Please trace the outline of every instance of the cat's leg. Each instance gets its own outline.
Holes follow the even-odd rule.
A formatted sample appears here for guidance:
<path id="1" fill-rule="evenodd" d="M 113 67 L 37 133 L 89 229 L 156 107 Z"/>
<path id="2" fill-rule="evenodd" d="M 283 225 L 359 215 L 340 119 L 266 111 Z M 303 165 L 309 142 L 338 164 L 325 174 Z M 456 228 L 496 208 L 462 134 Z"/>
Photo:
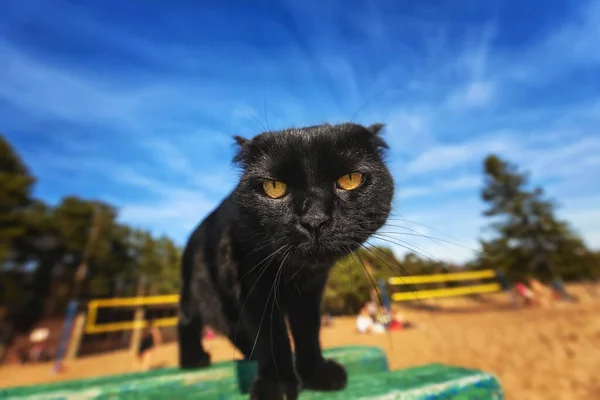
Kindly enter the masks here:
<path id="1" fill-rule="evenodd" d="M 345 368 L 335 361 L 323 358 L 319 338 L 321 322 L 321 316 L 320 309 L 324 283 L 306 293 L 302 293 L 302 297 L 289 301 L 288 307 L 288 316 L 295 346 L 296 369 L 302 381 L 303 388 L 319 391 L 336 391 L 344 389 L 347 383 L 347 374 Z"/>
<path id="2" fill-rule="evenodd" d="M 251 335 L 248 329 L 239 327 L 234 324 L 231 324 L 229 330 L 232 333 L 229 335 L 229 339 L 234 346 L 240 351 L 244 358 L 244 360 L 257 360 L 256 351 L 253 352 L 254 342 L 255 336 Z"/>
<path id="3" fill-rule="evenodd" d="M 254 324 L 255 329 L 251 330 L 251 346 L 248 357 L 252 354 L 252 359 L 256 359 L 258 363 L 258 377 L 252 386 L 250 400 L 297 400 L 299 393 L 299 383 L 295 371 L 289 339 L 282 313 L 272 301 L 255 302 L 249 314 Z"/>
<path id="4" fill-rule="evenodd" d="M 204 367 L 210 365 L 210 354 L 206 352 L 202 344 L 203 324 L 201 313 L 191 302 L 186 296 L 182 296 L 178 322 L 179 367 L 184 369 L 188 369 Z"/>

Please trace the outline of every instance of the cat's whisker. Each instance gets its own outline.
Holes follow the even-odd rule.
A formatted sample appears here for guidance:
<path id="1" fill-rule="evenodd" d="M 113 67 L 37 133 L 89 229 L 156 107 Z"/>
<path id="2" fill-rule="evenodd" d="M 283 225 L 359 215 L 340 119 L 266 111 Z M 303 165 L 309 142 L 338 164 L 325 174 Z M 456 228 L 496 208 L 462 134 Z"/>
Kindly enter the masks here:
<path id="1" fill-rule="evenodd" d="M 291 280 L 295 281 L 294 282 L 294 286 L 296 290 L 300 297 L 302 297 L 301 291 L 299 286 L 298 285 L 298 281 L 293 279 L 301 271 L 305 269 L 306 263 L 303 263 L 302 266 L 299 267 L 292 276 Z"/>
<path id="2" fill-rule="evenodd" d="M 278 374 L 278 369 L 277 362 L 275 356 L 275 352 L 273 344 L 273 316 L 275 307 L 280 311 L 279 303 L 278 305 L 277 295 L 279 291 L 279 283 L 281 274 L 285 264 L 287 258 L 291 252 L 288 252 L 283 259 L 279 267 L 274 279 L 273 285 L 271 290 L 274 291 L 274 301 L 272 302 L 272 306 L 269 327 L 270 325 L 271 351 L 275 368 Z M 265 309 L 266 311 L 266 304 Z"/>
<path id="3" fill-rule="evenodd" d="M 390 323 L 388 314 L 383 306 L 384 303 L 381 294 L 379 287 L 375 279 L 371 274 L 364 263 L 364 261 L 361 257 L 357 256 L 355 252 L 349 253 L 359 268 L 367 278 L 372 287 L 371 295 L 371 299 L 373 299 L 373 292 L 375 293 L 378 301 L 376 302 L 377 310 L 381 318 L 385 324 Z M 393 342 L 388 331 L 388 339 L 390 343 L 390 346 L 393 350 Z M 362 247 L 366 248 L 367 247 L 361 244 Z"/>
<path id="4" fill-rule="evenodd" d="M 251 117 L 255 122 L 259 128 L 260 129 L 263 131 L 268 131 L 268 129 L 251 113 L 247 111 L 237 107 L 231 107 L 238 111 L 242 112 Z"/>
<path id="5" fill-rule="evenodd" d="M 376 98 L 381 95 L 385 92 L 389 90 L 389 88 L 386 88 L 376 93 L 358 108 L 356 112 L 353 115 L 350 120 L 351 123 L 365 107 Z"/>
<path id="6" fill-rule="evenodd" d="M 437 229 L 425 224 L 400 217 L 397 217 L 393 215 L 388 216 L 388 221 L 397 221 L 408 222 L 408 223 L 423 227 L 438 233 L 448 238 L 449 239 L 456 240 L 458 239 L 453 238 L 447 234 Z M 405 227 L 404 227 L 402 228 L 409 229 Z"/>
<path id="7" fill-rule="evenodd" d="M 401 225 L 389 224 L 384 225 L 386 226 L 395 227 L 407 230 L 414 233 L 396 232 L 392 232 L 408 236 L 417 236 L 421 237 L 426 238 L 443 247 L 444 247 L 440 242 L 451 244 L 465 249 L 478 252 L 478 250 L 460 244 L 455 242 L 444 239 L 438 238 L 433 236 L 427 235 L 421 233 L 416 230 Z"/>
<path id="8" fill-rule="evenodd" d="M 282 262 L 275 276 L 274 284 L 276 285 L 277 289 L 279 289 L 279 285 L 281 278 L 282 272 L 285 267 L 285 262 L 288 257 L 291 253 L 291 251 L 289 251 L 283 258 Z M 275 294 L 274 302 L 278 308 L 276 309 L 280 309 L 279 304 L 277 298 L 277 294 L 279 291 L 277 290 Z"/>
<path id="9" fill-rule="evenodd" d="M 402 274 L 400 274 L 396 273 L 394 269 L 386 262 L 382 259 L 376 255 L 379 260 L 380 260 L 394 272 L 394 277 L 402 278 Z M 376 246 L 367 241 L 364 243 L 366 243 L 376 250 L 383 254 L 384 254 L 388 255 Z M 363 244 L 361 246 L 375 255 L 371 250 Z M 418 299 L 415 291 L 413 291 L 415 298 L 416 301 L 420 302 L 420 299 Z"/>
<path id="10" fill-rule="evenodd" d="M 260 321 L 258 328 L 253 345 L 249 358 L 251 359 L 257 344 L 259 338 L 263 323 L 265 315 L 266 315 L 266 310 L 275 286 L 275 279 L 274 281 L 265 303 Z M 288 252 L 287 251 L 283 257 L 287 256 Z M 283 260 L 282 262 L 281 266 L 282 264 L 283 266 Z M 272 334 L 271 336 L 271 341 L 272 339 Z M 272 327 L 272 324 L 269 325 Z"/>
<path id="11" fill-rule="evenodd" d="M 240 311 L 240 318 L 238 318 L 236 325 L 236 329 L 234 335 L 234 344 L 236 340 L 237 342 L 237 337 L 239 329 L 239 325 L 242 318 L 243 313 L 248 300 L 258 282 L 262 276 L 268 268 L 275 254 L 284 249 L 290 247 L 290 245 L 284 245 L 266 257 L 259 263 L 255 266 L 247 273 L 243 277 L 247 276 L 250 271 L 254 270 L 257 266 L 262 264 L 265 260 L 269 260 L 267 263 L 258 274 L 258 276 L 254 282 L 242 304 Z M 235 356 L 235 344 L 234 346 L 234 358 Z M 252 357 L 248 356 L 249 360 Z M 240 280 L 244 278 L 242 277 Z"/>
<path id="12" fill-rule="evenodd" d="M 376 234 L 388 237 L 397 237 L 393 235 L 420 237 L 421 237 L 429 240 L 436 245 L 442 247 L 446 251 L 450 253 L 457 254 L 457 252 L 440 242 L 443 242 L 451 244 L 463 249 L 468 250 L 476 254 L 480 254 L 480 251 L 472 248 L 441 239 L 437 238 L 431 237 L 417 233 L 411 233 L 391 231 L 380 231 Z"/>
<path id="13" fill-rule="evenodd" d="M 363 244 L 361 244 L 361 247 L 368 251 L 376 257 L 386 265 L 395 275 L 396 276 L 401 276 L 401 274 L 395 271 L 395 270 L 388 262 L 384 260 L 376 254 L 369 248 Z M 364 242 L 368 244 L 372 247 L 372 248 L 377 250 L 382 253 L 384 254 L 386 253 L 382 251 L 367 241 Z M 383 302 L 379 291 L 377 292 L 378 294 L 381 305 Z M 377 289 L 379 289 L 377 282 L 374 282 L 375 286 L 376 285 Z"/>
<path id="14" fill-rule="evenodd" d="M 381 261 L 393 272 L 395 276 L 399 276 L 402 274 L 398 272 L 397 272 L 388 262 L 384 260 L 376 254 L 369 248 L 363 244 L 359 245 L 364 248 L 364 249 L 368 251 L 376 257 Z M 387 254 L 379 249 L 368 241 L 365 241 L 368 245 L 382 253 L 387 255 Z"/>
<path id="15" fill-rule="evenodd" d="M 393 243 L 390 241 L 377 236 L 382 236 L 386 238 L 392 238 L 405 244 L 401 245 L 401 246 L 409 250 L 414 251 L 427 258 L 433 261 L 441 262 L 438 258 L 417 245 L 406 240 L 400 239 L 394 235 L 422 237 L 443 248 L 450 253 L 456 253 L 442 243 L 448 243 L 473 252 L 478 255 L 482 251 L 447 240 L 423 234 L 415 230 L 405 226 L 386 223 L 382 228 L 383 230 L 387 227 L 392 227 L 404 229 L 413 233 L 380 230 L 371 235 L 373 238 L 386 241 L 393 244 L 400 244 L 398 243 Z M 369 231 L 363 231 L 367 233 Z"/>
<path id="16" fill-rule="evenodd" d="M 373 238 L 397 245 L 408 250 L 416 253 L 423 257 L 435 262 L 442 262 L 434 256 L 430 255 L 427 251 L 423 250 L 418 246 L 406 241 L 399 239 L 392 239 L 388 237 L 377 234 L 373 234 Z"/>
<path id="17" fill-rule="evenodd" d="M 374 279 L 366 267 L 363 260 L 359 257 L 357 256 L 355 252 L 351 252 L 350 255 L 367 278 L 368 281 L 377 294 L 378 297 L 381 303 L 381 297 L 379 293 L 378 286 Z"/>
<path id="18" fill-rule="evenodd" d="M 266 82 L 262 82 L 264 83 L 263 89 L 264 87 L 264 114 L 266 125 L 269 131 L 270 131 L 268 116 L 267 111 L 267 97 L 266 86 Z"/>
<path id="19" fill-rule="evenodd" d="M 273 244 L 272 238 L 268 238 L 263 240 L 256 243 L 257 246 L 255 248 L 248 252 L 248 255 L 251 255 L 257 253 Z M 257 236 L 257 234 L 254 234 L 253 237 Z"/>
<path id="20" fill-rule="evenodd" d="M 352 254 L 354 252 L 347 247 L 345 247 L 346 251 L 348 254 Z M 353 287 L 354 281 L 351 280 L 350 284 L 351 286 L 352 291 L 354 292 L 354 285 Z M 352 276 L 351 270 L 350 273 L 348 275 L 351 279 L 353 275 Z M 350 271 L 350 266 L 348 263 L 347 267 Z"/>
<path id="21" fill-rule="evenodd" d="M 260 333 L 264 319 L 266 308 L 270 299 L 272 293 L 272 289 L 271 289 L 268 295 L 263 311 L 258 328 L 256 334 L 252 349 L 249 358 L 251 359 L 257 344 Z"/>
<path id="22" fill-rule="evenodd" d="M 288 283 L 294 279 L 299 273 L 302 269 L 303 268 L 297 268 L 295 272 L 293 274 L 289 279 L 284 282 L 287 283 Z"/>
<path id="23" fill-rule="evenodd" d="M 269 259 L 273 257 L 280 251 L 288 248 L 292 246 L 290 245 L 284 245 L 275 251 L 270 254 L 270 255 L 266 257 L 260 262 L 253 267 L 248 271 L 241 277 L 240 276 L 240 280 L 242 280 L 249 274 Z"/>

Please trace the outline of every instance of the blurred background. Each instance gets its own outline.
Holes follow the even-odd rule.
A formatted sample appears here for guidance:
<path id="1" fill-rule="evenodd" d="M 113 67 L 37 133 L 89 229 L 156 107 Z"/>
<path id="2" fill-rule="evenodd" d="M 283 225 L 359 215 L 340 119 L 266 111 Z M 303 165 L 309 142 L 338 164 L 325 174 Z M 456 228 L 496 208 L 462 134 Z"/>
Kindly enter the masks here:
<path id="1" fill-rule="evenodd" d="M 126 372 L 138 368 L 128 353 L 144 320 L 156 319 L 162 343 L 157 350 L 160 365 L 176 365 L 175 327 L 180 254 L 189 233 L 235 186 L 238 172 L 231 164 L 234 149 L 232 135 L 251 137 L 262 131 L 330 122 L 384 123 L 390 150 L 387 157 L 397 187 L 392 220 L 368 243 L 375 251 L 361 250 L 358 255 L 374 280 L 367 279 L 353 257 L 341 261 L 334 270 L 324 299 L 324 313 L 340 322 L 322 332 L 324 342 L 384 342 L 394 368 L 439 361 L 485 369 L 498 375 L 511 398 L 600 398 L 600 386 L 591 378 L 600 356 L 598 281 L 600 274 L 600 52 L 600 1 L 452 2 L 340 1 L 185 1 L 153 2 L 32 0 L 4 2 L 0 16 L 0 375 L 0 387 Z M 501 289 L 430 300 L 402 302 L 404 316 L 429 328 L 376 338 L 355 333 L 354 318 L 371 298 L 376 281 L 393 297 L 390 277 L 494 270 Z M 155 297 L 156 304 L 118 302 L 89 305 L 98 299 Z M 224 359 L 233 355 L 231 348 L 217 337 L 214 353 Z M 425 283 L 402 286 L 409 293 L 432 287 Z M 435 289 L 452 289 L 458 283 L 439 281 Z"/>

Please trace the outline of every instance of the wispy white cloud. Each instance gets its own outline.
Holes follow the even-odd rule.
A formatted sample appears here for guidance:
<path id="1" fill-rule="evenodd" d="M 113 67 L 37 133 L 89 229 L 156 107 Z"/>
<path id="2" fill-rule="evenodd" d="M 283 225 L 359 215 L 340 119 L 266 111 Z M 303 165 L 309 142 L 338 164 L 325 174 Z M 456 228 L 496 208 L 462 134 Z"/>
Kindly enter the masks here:
<path id="1" fill-rule="evenodd" d="M 80 80 L 67 71 L 51 67 L 35 60 L 16 50 L 5 41 L 0 39 L 0 57 L 6 62 L 0 63 L 0 74 L 3 78 L 0 87 L 0 97 L 6 101 L 35 113 L 40 113 L 47 117 L 52 117 L 70 120 L 99 122 L 107 118 L 127 124 L 131 115 L 129 111 L 138 104 L 135 97 L 130 94 L 116 90 L 107 93 L 98 87 L 91 81 Z"/>
<path id="2" fill-rule="evenodd" d="M 175 235 L 179 241 L 185 238 L 199 222 L 199 217 L 206 216 L 212 209 L 216 207 L 215 201 L 206 197 L 201 191 L 183 190 L 178 190 L 166 196 L 153 199 L 152 201 L 133 204 L 125 204 L 120 209 L 120 219 L 134 225 L 149 229 L 159 234 L 169 234 L 169 236 Z"/>
<path id="3" fill-rule="evenodd" d="M 446 100 L 446 104 L 452 110 L 485 108 L 492 102 L 496 93 L 496 83 L 490 76 L 488 62 L 489 64 L 490 43 L 494 36 L 495 30 L 492 25 L 489 25 L 482 31 L 481 36 L 475 44 L 466 48 L 464 52 L 457 60 L 459 69 L 464 69 L 467 80 L 468 81 L 450 93 Z"/>
<path id="4" fill-rule="evenodd" d="M 466 175 L 455 178 L 441 179 L 432 181 L 428 181 L 427 185 L 410 187 L 412 186 L 405 187 L 401 186 L 398 189 L 398 195 L 400 199 L 407 199 L 428 196 L 435 196 L 446 195 L 451 192 L 457 192 L 467 190 L 476 189 L 482 185 L 482 176 L 478 175 Z"/>
<path id="5" fill-rule="evenodd" d="M 451 95 L 448 100 L 448 104 L 452 109 L 469 108 L 478 108 L 487 106 L 493 98 L 494 92 L 494 87 L 493 83 L 484 81 L 474 81 L 469 83 L 466 87 L 460 89 Z"/>
<path id="6" fill-rule="evenodd" d="M 442 170 L 447 170 L 471 162 L 479 162 L 485 154 L 497 152 L 503 152 L 509 150 L 512 144 L 507 137 L 500 135 L 474 140 L 466 140 L 461 143 L 453 144 L 440 144 L 423 152 L 410 161 L 405 172 L 406 175 L 416 175 L 434 172 Z"/>

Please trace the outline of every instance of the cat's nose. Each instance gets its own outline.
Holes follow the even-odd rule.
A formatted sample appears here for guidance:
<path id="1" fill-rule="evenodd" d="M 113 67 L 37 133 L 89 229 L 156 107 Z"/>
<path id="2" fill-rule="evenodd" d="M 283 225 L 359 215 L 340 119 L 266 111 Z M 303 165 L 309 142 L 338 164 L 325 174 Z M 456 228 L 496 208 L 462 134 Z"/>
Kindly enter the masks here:
<path id="1" fill-rule="evenodd" d="M 331 221 L 331 217 L 324 212 L 320 210 L 316 210 L 308 213 L 301 217 L 300 222 L 301 226 L 314 235 L 318 235 L 327 224 Z"/>

